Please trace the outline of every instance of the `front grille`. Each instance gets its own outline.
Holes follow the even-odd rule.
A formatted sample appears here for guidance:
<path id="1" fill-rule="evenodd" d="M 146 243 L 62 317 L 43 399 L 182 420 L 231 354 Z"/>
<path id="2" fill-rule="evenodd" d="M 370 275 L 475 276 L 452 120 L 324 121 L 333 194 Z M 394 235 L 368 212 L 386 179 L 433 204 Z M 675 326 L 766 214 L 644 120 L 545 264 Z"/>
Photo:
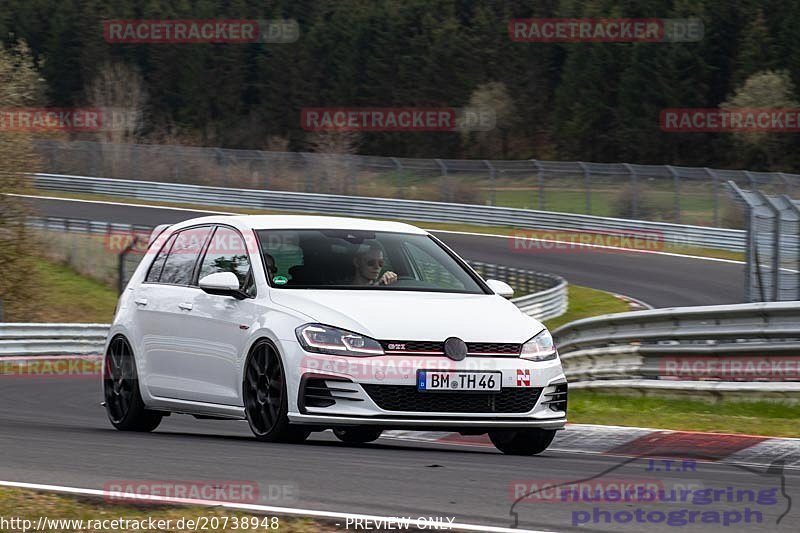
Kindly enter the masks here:
<path id="1" fill-rule="evenodd" d="M 444 342 L 428 341 L 381 341 L 381 345 L 386 352 L 393 353 L 419 353 L 423 352 L 439 354 L 443 354 L 443 350 Z M 467 343 L 468 354 L 473 355 L 506 355 L 515 356 L 520 355 L 521 345 L 514 343 Z"/>
<path id="2" fill-rule="evenodd" d="M 472 392 L 419 392 L 415 386 L 405 386 L 362 384 L 363 388 L 376 404 L 381 408 L 388 411 L 429 412 L 475 413 L 525 413 L 533 409 L 541 392 L 542 388 L 510 388 L 494 393 Z"/>
<path id="3" fill-rule="evenodd" d="M 521 344 L 507 343 L 467 343 L 468 349 L 468 353 L 475 354 L 511 355 L 520 355 Z"/>

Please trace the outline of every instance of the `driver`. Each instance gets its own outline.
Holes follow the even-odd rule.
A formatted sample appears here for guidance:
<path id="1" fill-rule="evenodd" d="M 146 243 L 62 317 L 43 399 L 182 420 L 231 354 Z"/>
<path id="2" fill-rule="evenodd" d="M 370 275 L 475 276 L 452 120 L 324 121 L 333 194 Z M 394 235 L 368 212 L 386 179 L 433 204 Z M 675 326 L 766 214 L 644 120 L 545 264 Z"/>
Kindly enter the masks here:
<path id="1" fill-rule="evenodd" d="M 357 285 L 388 285 L 397 281 L 398 277 L 396 273 L 387 271 L 380 275 L 385 263 L 382 249 L 376 245 L 360 247 L 353 259 L 353 264 L 355 269 L 353 278 L 350 283 Z"/>

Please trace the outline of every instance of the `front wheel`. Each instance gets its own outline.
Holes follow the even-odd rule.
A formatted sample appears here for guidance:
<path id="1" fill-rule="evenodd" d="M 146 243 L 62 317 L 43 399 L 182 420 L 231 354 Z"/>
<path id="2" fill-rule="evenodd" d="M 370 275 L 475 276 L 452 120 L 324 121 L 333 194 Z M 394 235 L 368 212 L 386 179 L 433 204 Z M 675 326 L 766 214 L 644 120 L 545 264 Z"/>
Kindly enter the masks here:
<path id="1" fill-rule="evenodd" d="M 140 393 L 137 370 L 132 350 L 124 337 L 118 336 L 112 340 L 105 358 L 104 379 L 103 378 L 105 406 L 109 420 L 116 429 L 123 431 L 151 432 L 160 424 L 163 414 L 146 409 Z"/>
<path id="2" fill-rule="evenodd" d="M 311 431 L 290 424 L 288 418 L 288 393 L 282 361 L 277 351 L 269 341 L 261 340 L 253 347 L 246 364 L 243 386 L 243 393 L 246 417 L 252 431 L 258 440 L 270 442 L 301 442 L 307 438 Z"/>
<path id="3" fill-rule="evenodd" d="M 489 432 L 489 438 L 496 448 L 505 454 L 527 456 L 538 454 L 546 450 L 553 440 L 556 434 L 555 430 L 534 429 L 508 430 L 502 430 Z"/>
<path id="4" fill-rule="evenodd" d="M 358 427 L 336 428 L 333 431 L 335 436 L 343 442 L 351 444 L 362 444 L 371 442 L 376 440 L 382 435 L 382 428 L 374 428 L 367 426 L 356 426 Z"/>

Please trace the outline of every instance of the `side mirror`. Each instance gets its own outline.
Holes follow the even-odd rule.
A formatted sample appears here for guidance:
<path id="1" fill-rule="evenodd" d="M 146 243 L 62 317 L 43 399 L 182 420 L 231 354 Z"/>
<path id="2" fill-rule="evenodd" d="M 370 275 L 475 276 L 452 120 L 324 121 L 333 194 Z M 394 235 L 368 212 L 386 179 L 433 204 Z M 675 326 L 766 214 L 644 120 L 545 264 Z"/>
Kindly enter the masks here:
<path id="1" fill-rule="evenodd" d="M 493 279 L 490 279 L 485 282 L 491 290 L 495 293 L 507 299 L 512 297 L 514 293 L 514 289 L 506 283 L 502 281 Z"/>
<path id="2" fill-rule="evenodd" d="M 239 280 L 235 274 L 231 272 L 218 272 L 206 276 L 199 280 L 198 285 L 203 291 L 209 294 L 227 296 L 232 296 L 238 299 L 243 299 L 249 296 L 239 289 L 240 284 Z"/>

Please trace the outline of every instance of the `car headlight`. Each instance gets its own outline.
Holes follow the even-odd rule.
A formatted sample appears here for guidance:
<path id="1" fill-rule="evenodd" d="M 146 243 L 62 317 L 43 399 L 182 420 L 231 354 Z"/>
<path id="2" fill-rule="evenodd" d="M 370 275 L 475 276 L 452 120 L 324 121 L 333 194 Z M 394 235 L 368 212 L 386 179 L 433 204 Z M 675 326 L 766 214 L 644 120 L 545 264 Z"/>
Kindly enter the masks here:
<path id="1" fill-rule="evenodd" d="M 302 347 L 308 352 L 348 356 L 372 356 L 385 354 L 379 342 L 371 338 L 346 330 L 320 324 L 307 324 L 296 328 L 296 335 Z"/>
<path id="2" fill-rule="evenodd" d="M 556 359 L 558 355 L 551 335 L 547 329 L 545 329 L 523 344 L 521 351 L 520 357 L 532 361 L 546 361 Z"/>

